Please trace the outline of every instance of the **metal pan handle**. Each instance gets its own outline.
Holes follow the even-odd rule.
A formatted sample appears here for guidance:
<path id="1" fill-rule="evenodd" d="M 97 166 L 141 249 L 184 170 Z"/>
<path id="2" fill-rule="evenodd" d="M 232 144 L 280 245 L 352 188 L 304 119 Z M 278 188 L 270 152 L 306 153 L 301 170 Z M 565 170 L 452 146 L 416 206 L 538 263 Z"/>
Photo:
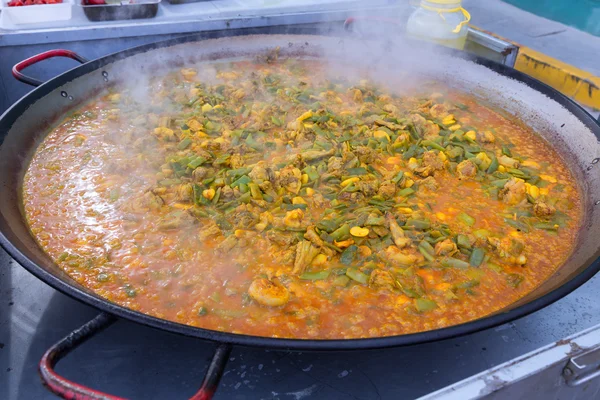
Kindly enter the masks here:
<path id="1" fill-rule="evenodd" d="M 73 59 L 83 64 L 89 61 L 87 59 L 72 51 L 64 49 L 53 49 L 30 57 L 14 65 L 12 69 L 12 73 L 13 77 L 21 82 L 34 86 L 40 86 L 43 82 L 34 78 L 24 75 L 21 71 L 26 68 L 41 61 L 55 57 L 65 57 Z"/>
<path id="2" fill-rule="evenodd" d="M 101 313 L 93 319 L 71 333 L 48 349 L 43 356 L 39 364 L 39 370 L 43 383 L 54 393 L 64 399 L 91 400 L 124 400 L 123 398 L 106 394 L 76 383 L 65 378 L 57 373 L 54 368 L 59 361 L 94 335 L 102 331 L 117 321 L 116 317 L 107 313 Z M 231 344 L 219 344 L 216 349 L 208 368 L 199 391 L 190 398 L 190 400 L 210 400 L 214 394 L 222 376 L 231 351 Z"/>

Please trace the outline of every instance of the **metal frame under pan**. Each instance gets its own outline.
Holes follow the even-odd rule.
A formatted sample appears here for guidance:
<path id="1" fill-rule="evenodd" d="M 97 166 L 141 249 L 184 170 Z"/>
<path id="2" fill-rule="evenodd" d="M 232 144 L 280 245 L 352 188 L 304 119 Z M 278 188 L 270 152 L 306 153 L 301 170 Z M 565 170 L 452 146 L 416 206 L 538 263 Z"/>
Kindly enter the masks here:
<path id="1" fill-rule="evenodd" d="M 14 155 L 6 149 L 12 146 L 18 149 L 29 148 L 28 155 L 40 139 L 40 135 L 21 138 L 11 134 L 9 142 L 4 137 L 18 121 L 22 114 L 31 113 L 31 107 L 54 91 L 71 101 L 71 91 L 75 86 L 69 84 L 81 76 L 97 72 L 97 79 L 108 81 L 111 76 L 101 69 L 110 70 L 109 64 L 153 50 L 218 37 L 243 36 L 257 32 L 251 29 L 245 30 L 216 32 L 179 38 L 137 47 L 87 62 L 58 76 L 43 84 L 25 96 L 5 112 L 0 118 L 0 134 L 3 142 L 0 153 L 9 157 L 0 157 L 0 184 L 3 192 L 0 196 L 1 201 L 12 201 L 10 206 L 0 205 L 0 243 L 14 259 L 35 276 L 56 289 L 74 298 L 105 312 L 57 344 L 46 353 L 40 366 L 43 378 L 53 391 L 64 396 L 75 394 L 102 399 L 101 394 L 74 384 L 55 374 L 52 369 L 55 363 L 71 349 L 84 341 L 90 336 L 108 326 L 120 317 L 155 328 L 220 343 L 201 390 L 195 398 L 206 398 L 213 394 L 227 360 L 231 345 L 255 346 L 282 349 L 305 350 L 347 350 L 370 349 L 409 345 L 445 339 L 493 327 L 524 316 L 540 309 L 563 297 L 591 278 L 600 268 L 599 252 L 597 247 L 591 257 L 579 258 L 583 266 L 569 273 L 546 292 L 514 308 L 473 321 L 441 329 L 411 334 L 377 338 L 324 340 L 286 339 L 253 336 L 214 331 L 180 324 L 143 314 L 109 302 L 78 285 L 62 272 L 45 257 L 28 232 L 22 216 L 18 191 L 22 174 L 22 164 L 28 158 L 25 154 Z M 454 57 L 465 58 L 509 78 L 513 79 L 546 96 L 563 107 L 595 136 L 594 140 L 600 140 L 600 126 L 585 110 L 563 95 L 546 85 L 516 70 L 494 62 L 456 52 L 450 52 Z M 311 35 L 319 32 L 313 29 L 274 27 L 268 33 L 281 33 Z M 590 158 L 588 170 L 598 161 L 599 152 Z M 46 128 L 55 120 L 47 116 Z M 26 79 L 17 69 L 13 72 L 22 79 Z M 63 109 L 54 116 L 58 117 L 64 113 Z M 588 229 L 595 229 L 588 220 Z M 30 65 L 40 60 L 39 58 L 28 63 Z M 29 78 L 29 83 L 36 84 L 35 80 Z M 578 171 L 581 179 L 585 172 Z M 579 169 L 585 169 L 580 161 Z M 68 54 L 57 54 L 64 56 L 73 57 Z M 300 37 L 289 36 L 295 40 Z"/>

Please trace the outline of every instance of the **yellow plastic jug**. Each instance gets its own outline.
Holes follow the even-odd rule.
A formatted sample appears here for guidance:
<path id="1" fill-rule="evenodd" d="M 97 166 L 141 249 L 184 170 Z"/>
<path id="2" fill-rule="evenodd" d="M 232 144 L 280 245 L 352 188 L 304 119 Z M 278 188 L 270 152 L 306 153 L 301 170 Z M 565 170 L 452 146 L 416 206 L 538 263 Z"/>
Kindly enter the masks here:
<path id="1" fill-rule="evenodd" d="M 421 0 L 419 6 L 410 16 L 407 25 L 407 31 L 408 35 L 416 38 L 434 42 L 450 47 L 459 49 L 463 49 L 465 44 L 468 31 L 468 24 L 471 18 L 470 14 L 463 8 L 461 0 Z"/>

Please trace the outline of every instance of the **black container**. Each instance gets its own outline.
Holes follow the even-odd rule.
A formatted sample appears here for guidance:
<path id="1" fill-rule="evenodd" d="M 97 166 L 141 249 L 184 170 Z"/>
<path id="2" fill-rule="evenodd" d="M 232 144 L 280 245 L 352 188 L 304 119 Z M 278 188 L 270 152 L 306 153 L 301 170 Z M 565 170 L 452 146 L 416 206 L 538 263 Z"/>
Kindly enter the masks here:
<path id="1" fill-rule="evenodd" d="M 152 18 L 156 16 L 158 11 L 158 6 L 161 0 L 144 0 L 144 2 L 136 3 L 121 3 L 94 5 L 80 4 L 87 18 L 91 21 L 103 21 Z"/>

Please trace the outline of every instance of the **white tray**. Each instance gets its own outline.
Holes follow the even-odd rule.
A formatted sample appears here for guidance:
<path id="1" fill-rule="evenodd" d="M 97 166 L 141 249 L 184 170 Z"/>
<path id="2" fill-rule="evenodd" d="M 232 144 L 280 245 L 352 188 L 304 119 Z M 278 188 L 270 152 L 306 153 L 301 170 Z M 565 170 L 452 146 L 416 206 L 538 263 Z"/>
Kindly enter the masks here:
<path id="1" fill-rule="evenodd" d="M 12 7 L 8 7 L 7 4 L 10 0 L 0 0 L 1 17 L 0 20 L 0 26 L 12 25 L 31 24 L 55 21 L 71 20 L 72 16 L 73 0 L 63 0 L 64 3 L 35 5 Z"/>

